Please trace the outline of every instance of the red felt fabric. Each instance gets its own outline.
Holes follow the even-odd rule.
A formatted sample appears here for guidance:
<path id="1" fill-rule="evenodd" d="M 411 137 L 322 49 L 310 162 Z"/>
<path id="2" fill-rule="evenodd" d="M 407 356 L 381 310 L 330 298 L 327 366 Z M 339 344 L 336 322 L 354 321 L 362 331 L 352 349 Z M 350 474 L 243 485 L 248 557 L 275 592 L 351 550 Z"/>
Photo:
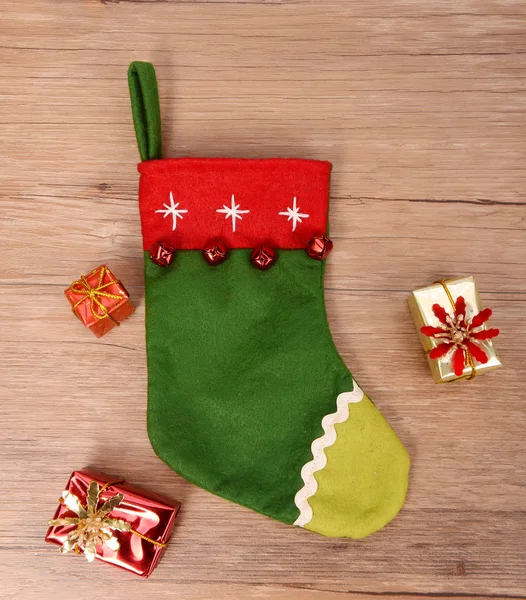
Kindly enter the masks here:
<path id="1" fill-rule="evenodd" d="M 491 328 L 486 330 L 482 330 L 478 332 L 474 332 L 470 333 L 471 337 L 476 339 L 483 340 L 491 339 L 495 337 L 500 333 L 499 329 L 493 328 Z"/>
<path id="2" fill-rule="evenodd" d="M 482 348 L 476 344 L 470 341 L 465 341 L 465 345 L 472 355 L 474 359 L 482 364 L 486 364 L 488 361 L 488 357 Z"/>
<path id="3" fill-rule="evenodd" d="M 473 317 L 471 323 L 471 328 L 473 329 L 481 326 L 490 318 L 492 314 L 492 309 L 486 308 Z"/>
<path id="4" fill-rule="evenodd" d="M 455 308 L 455 312 L 457 317 L 461 314 L 465 316 L 466 310 L 466 305 L 465 300 L 463 296 L 459 296 L 456 301 Z"/>
<path id="5" fill-rule="evenodd" d="M 463 348 L 459 347 L 455 351 L 453 355 L 453 369 L 458 378 L 459 377 L 462 376 L 465 364 L 465 352 Z"/>
<path id="6" fill-rule="evenodd" d="M 452 343 L 447 343 L 445 342 L 432 349 L 429 354 L 430 359 L 437 359 L 445 355 L 450 349 L 453 345 Z"/>
<path id="7" fill-rule="evenodd" d="M 448 314 L 444 308 L 438 304 L 433 304 L 432 309 L 435 315 L 439 320 L 441 322 L 444 324 L 448 323 L 447 322 L 447 318 Z"/>
<path id="8" fill-rule="evenodd" d="M 178 249 L 201 249 L 215 239 L 221 239 L 228 248 L 252 248 L 261 244 L 275 248 L 290 249 L 303 248 L 312 237 L 326 233 L 331 163 L 323 161 L 296 159 L 271 159 L 182 158 L 144 161 L 137 166 L 140 173 L 139 197 L 144 249 L 148 250 L 156 241 L 166 241 Z M 240 215 L 242 219 L 235 219 L 235 233 L 232 226 L 233 219 L 216 210 L 231 206 L 233 194 L 240 211 L 251 211 Z M 294 196 L 298 212 L 305 215 L 293 230 L 293 221 L 278 213 L 293 209 Z M 178 210 L 184 209 L 173 228 L 173 216 L 157 212 L 171 205 L 170 192 Z"/>

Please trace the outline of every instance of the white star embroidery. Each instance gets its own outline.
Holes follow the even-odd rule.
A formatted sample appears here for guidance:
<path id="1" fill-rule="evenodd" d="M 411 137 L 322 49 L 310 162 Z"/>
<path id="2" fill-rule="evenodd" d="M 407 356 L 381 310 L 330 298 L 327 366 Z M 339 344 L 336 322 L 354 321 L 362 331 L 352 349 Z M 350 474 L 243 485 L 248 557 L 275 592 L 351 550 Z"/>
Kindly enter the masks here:
<path id="1" fill-rule="evenodd" d="M 172 216 L 172 231 L 176 230 L 177 224 L 177 218 L 183 219 L 182 213 L 186 213 L 189 211 L 185 209 L 177 209 L 180 203 L 174 203 L 174 200 L 172 192 L 170 192 L 170 205 L 162 203 L 166 210 L 161 209 L 154 211 L 157 213 L 164 213 L 164 218 L 171 214 Z"/>
<path id="2" fill-rule="evenodd" d="M 235 203 L 235 197 L 232 193 L 231 204 L 230 208 L 223 204 L 224 209 L 217 209 L 216 212 L 225 214 L 225 219 L 232 218 L 232 231 L 235 232 L 236 230 L 236 219 L 242 220 L 241 214 L 245 214 L 251 212 L 248 210 L 240 210 L 240 205 Z"/>
<path id="3" fill-rule="evenodd" d="M 301 223 L 303 218 L 309 218 L 309 214 L 300 213 L 299 208 L 296 204 L 296 196 L 293 199 L 293 207 L 288 207 L 286 211 L 277 213 L 280 215 L 288 216 L 288 221 L 292 220 L 293 224 L 292 225 L 292 231 L 295 231 L 297 222 Z"/>

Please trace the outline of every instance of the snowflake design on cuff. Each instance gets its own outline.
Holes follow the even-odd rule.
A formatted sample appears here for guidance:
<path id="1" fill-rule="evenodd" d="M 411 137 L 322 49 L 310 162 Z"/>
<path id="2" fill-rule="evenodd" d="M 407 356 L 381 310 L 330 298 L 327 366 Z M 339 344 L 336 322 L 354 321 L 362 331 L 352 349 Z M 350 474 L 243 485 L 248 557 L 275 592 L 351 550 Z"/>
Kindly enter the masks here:
<path id="1" fill-rule="evenodd" d="M 183 219 L 183 214 L 188 213 L 188 209 L 178 209 L 179 202 L 175 203 L 173 195 L 171 190 L 169 195 L 170 201 L 170 205 L 163 203 L 164 209 L 160 209 L 155 211 L 156 213 L 160 213 L 164 214 L 163 219 L 170 215 L 172 216 L 172 231 L 176 230 L 177 226 L 177 218 Z"/>
<path id="2" fill-rule="evenodd" d="M 247 214 L 251 211 L 247 210 L 240 210 L 240 204 L 235 204 L 235 196 L 236 195 L 232 194 L 230 207 L 224 204 L 222 209 L 217 209 L 216 212 L 225 214 L 225 219 L 232 218 L 232 232 L 235 233 L 236 229 L 236 219 L 242 220 L 242 214 Z"/>
<path id="3" fill-rule="evenodd" d="M 299 212 L 300 208 L 297 205 L 297 199 L 295 196 L 293 199 L 293 203 L 292 207 L 288 207 L 286 211 L 280 212 L 277 214 L 284 216 L 288 216 L 287 222 L 292 220 L 292 231 L 294 232 L 296 228 L 297 223 L 301 223 L 303 219 L 309 218 L 310 214 L 301 213 Z"/>

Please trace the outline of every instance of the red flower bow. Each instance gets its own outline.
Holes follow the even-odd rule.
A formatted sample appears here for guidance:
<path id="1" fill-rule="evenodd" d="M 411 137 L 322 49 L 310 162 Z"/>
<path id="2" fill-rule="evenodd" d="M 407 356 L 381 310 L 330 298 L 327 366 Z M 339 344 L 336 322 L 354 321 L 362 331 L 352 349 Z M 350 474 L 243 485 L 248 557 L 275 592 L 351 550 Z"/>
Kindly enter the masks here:
<path id="1" fill-rule="evenodd" d="M 461 376 L 465 367 L 467 351 L 479 363 L 484 364 L 488 362 L 488 357 L 482 347 L 478 344 L 476 340 L 487 340 L 495 337 L 500 334 L 498 329 L 482 329 L 478 331 L 473 331 L 483 326 L 493 313 L 488 307 L 477 314 L 470 320 L 466 320 L 466 304 L 463 295 L 456 299 L 454 316 L 449 315 L 445 309 L 437 303 L 432 306 L 432 310 L 440 322 L 439 327 L 429 326 L 421 326 L 421 331 L 424 335 L 436 339 L 446 340 L 430 351 L 429 358 L 436 359 L 452 355 L 453 370 L 457 376 Z"/>

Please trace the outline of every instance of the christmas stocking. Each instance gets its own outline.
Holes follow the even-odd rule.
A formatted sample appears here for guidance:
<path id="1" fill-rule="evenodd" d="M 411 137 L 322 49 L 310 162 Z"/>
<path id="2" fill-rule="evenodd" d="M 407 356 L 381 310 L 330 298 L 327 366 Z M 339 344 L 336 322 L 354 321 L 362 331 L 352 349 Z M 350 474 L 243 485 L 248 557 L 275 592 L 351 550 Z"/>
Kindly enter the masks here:
<path id="1" fill-rule="evenodd" d="M 161 159 L 160 112 L 155 72 L 151 64 L 136 62 L 130 66 L 129 77 L 133 117 L 141 159 L 139 197 L 145 261 L 148 380 L 148 434 L 159 457 L 188 480 L 216 494 L 284 522 L 329 536 L 364 537 L 386 525 L 399 511 L 405 500 L 409 467 L 408 454 L 386 421 L 354 380 L 335 348 L 326 320 L 323 288 L 324 260 L 333 245 L 326 235 L 330 163 L 316 160 L 199 158 Z"/>

